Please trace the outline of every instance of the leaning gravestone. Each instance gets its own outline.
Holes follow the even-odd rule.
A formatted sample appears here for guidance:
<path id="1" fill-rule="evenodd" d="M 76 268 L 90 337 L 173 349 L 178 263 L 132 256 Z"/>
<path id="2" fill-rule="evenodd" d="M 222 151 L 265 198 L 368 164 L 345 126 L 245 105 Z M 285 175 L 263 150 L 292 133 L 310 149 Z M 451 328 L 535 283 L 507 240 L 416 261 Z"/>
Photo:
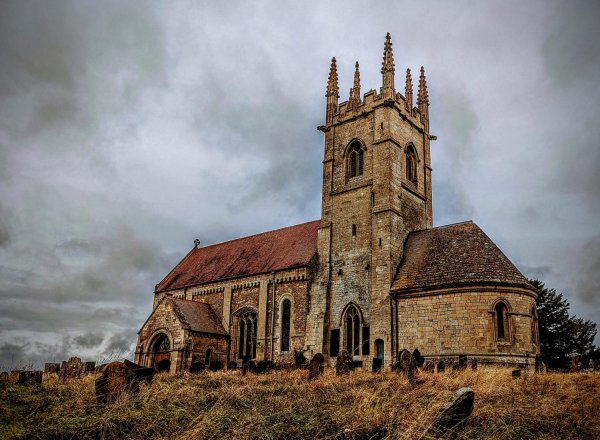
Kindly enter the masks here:
<path id="1" fill-rule="evenodd" d="M 324 371 L 324 364 L 325 360 L 323 355 L 320 353 L 316 353 L 311 360 L 309 364 L 308 371 L 309 369 L 308 380 L 310 381 L 318 377 L 323 375 Z"/>
<path id="2" fill-rule="evenodd" d="M 93 373 L 95 370 L 95 362 L 82 362 L 80 358 L 76 357 L 72 357 L 67 361 L 63 361 L 58 374 L 59 377 L 62 381 L 79 378 L 87 374 Z"/>
<path id="3" fill-rule="evenodd" d="M 471 388 L 465 387 L 458 390 L 453 400 L 446 404 L 430 426 L 425 436 L 428 438 L 441 438 L 448 434 L 454 434 L 453 428 L 465 420 L 473 412 L 474 404 L 475 394 Z"/>
<path id="4" fill-rule="evenodd" d="M 336 362 L 336 375 L 345 375 L 349 373 L 352 369 L 352 358 L 347 350 L 342 350 L 338 355 Z"/>
<path id="5" fill-rule="evenodd" d="M 439 373 L 443 373 L 445 370 L 445 364 L 443 360 L 441 360 L 437 362 L 436 367 L 436 372 Z"/>
<path id="6" fill-rule="evenodd" d="M 471 361 L 471 366 L 472 370 L 477 370 L 478 366 L 478 360 L 477 358 L 473 358 Z"/>
<path id="7" fill-rule="evenodd" d="M 412 382 L 416 373 L 418 369 L 416 361 L 412 353 L 407 350 L 403 350 L 400 355 L 400 368 L 403 373 L 408 380 Z"/>
<path id="8" fill-rule="evenodd" d="M 422 369 L 422 371 L 430 373 L 434 372 L 435 368 L 435 363 L 432 361 L 426 361 L 423 366 Z"/>
<path id="9" fill-rule="evenodd" d="M 420 351 L 416 348 L 413 352 L 412 354 L 418 367 L 422 367 L 423 366 L 425 362 L 425 358 L 421 355 Z"/>
<path id="10" fill-rule="evenodd" d="M 103 404 L 111 403 L 117 400 L 118 397 L 125 392 L 129 392 L 134 394 L 139 391 L 139 384 L 142 382 L 150 383 L 153 379 L 154 369 L 143 367 L 127 360 L 123 362 L 113 362 L 105 366 L 101 376 L 95 381 L 96 398 L 98 403 Z"/>

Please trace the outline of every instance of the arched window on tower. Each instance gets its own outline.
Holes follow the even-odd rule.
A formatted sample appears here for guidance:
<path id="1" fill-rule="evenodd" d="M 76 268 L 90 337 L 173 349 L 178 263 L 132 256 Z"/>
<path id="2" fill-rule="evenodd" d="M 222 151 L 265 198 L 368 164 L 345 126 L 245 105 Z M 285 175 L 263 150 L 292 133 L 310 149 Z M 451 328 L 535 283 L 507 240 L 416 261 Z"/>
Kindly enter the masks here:
<path id="1" fill-rule="evenodd" d="M 280 352 L 288 352 L 290 349 L 290 339 L 291 317 L 291 301 L 287 298 L 282 301 L 281 306 L 281 337 Z"/>
<path id="2" fill-rule="evenodd" d="M 413 145 L 409 144 L 406 149 L 406 178 L 411 182 L 416 185 L 417 183 L 417 158 L 415 150 Z"/>
<path id="3" fill-rule="evenodd" d="M 354 141 L 350 146 L 348 150 L 347 161 L 347 173 L 349 178 L 355 177 L 363 175 L 364 165 L 364 151 L 361 145 L 358 141 Z"/>
<path id="4" fill-rule="evenodd" d="M 510 341 L 509 332 L 508 311 L 508 307 L 503 301 L 499 301 L 494 308 L 496 333 L 496 337 L 498 341 Z"/>
<path id="5" fill-rule="evenodd" d="M 350 305 L 346 311 L 344 322 L 345 330 L 345 348 L 351 356 L 360 356 L 360 316 L 355 306 Z"/>

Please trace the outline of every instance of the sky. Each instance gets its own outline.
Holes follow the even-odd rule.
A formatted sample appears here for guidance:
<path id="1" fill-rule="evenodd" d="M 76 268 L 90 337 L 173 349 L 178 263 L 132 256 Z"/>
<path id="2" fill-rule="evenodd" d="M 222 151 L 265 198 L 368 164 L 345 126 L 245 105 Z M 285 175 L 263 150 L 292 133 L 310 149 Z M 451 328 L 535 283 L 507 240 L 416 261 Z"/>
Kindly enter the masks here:
<path id="1" fill-rule="evenodd" d="M 153 288 L 191 248 L 195 237 L 208 244 L 320 218 L 323 135 L 315 129 L 325 121 L 325 88 L 331 57 L 337 57 L 342 102 L 352 84 L 354 63 L 360 61 L 362 90 L 379 89 L 385 32 L 392 34 L 397 88 L 403 93 L 405 68 L 416 74 L 422 64 L 426 69 L 430 99 L 430 128 L 439 139 L 432 144 L 434 226 L 474 219 L 525 275 L 563 292 L 576 316 L 600 322 L 600 40 L 596 26 L 600 21 L 600 3 L 593 1 L 428 1 L 253 2 L 161 1 L 0 1 L 0 370 L 77 357 L 97 361 L 131 354 L 139 329 L 152 309 Z"/>

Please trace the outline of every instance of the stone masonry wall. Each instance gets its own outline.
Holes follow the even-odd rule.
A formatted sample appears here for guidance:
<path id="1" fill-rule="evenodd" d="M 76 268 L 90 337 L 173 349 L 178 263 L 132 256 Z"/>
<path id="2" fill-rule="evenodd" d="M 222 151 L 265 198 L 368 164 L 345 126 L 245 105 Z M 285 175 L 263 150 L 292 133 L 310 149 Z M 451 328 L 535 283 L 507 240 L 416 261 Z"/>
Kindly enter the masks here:
<path id="1" fill-rule="evenodd" d="M 433 358 L 464 354 L 485 359 L 499 361 L 498 357 L 504 357 L 508 360 L 527 358 L 531 361 L 539 349 L 532 340 L 531 326 L 532 322 L 531 310 L 536 301 L 530 291 L 515 289 L 500 289 L 481 287 L 440 291 L 420 296 L 404 297 L 400 296 L 397 301 L 398 319 L 398 349 L 419 349 L 422 355 Z M 497 341 L 494 322 L 493 305 L 496 299 L 504 298 L 509 305 L 509 325 L 510 341 Z"/>

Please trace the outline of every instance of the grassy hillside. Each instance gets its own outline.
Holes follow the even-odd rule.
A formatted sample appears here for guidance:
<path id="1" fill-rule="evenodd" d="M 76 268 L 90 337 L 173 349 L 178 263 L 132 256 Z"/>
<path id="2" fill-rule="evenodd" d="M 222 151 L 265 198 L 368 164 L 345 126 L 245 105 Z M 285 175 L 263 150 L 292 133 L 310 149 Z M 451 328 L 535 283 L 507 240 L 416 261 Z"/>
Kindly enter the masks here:
<path id="1" fill-rule="evenodd" d="M 412 386 L 400 375 L 389 372 L 378 374 L 357 371 L 346 377 L 336 377 L 330 369 L 321 379 L 307 383 L 305 370 L 274 372 L 260 376 L 243 376 L 234 371 L 172 377 L 160 375 L 151 386 L 144 386 L 138 396 L 127 396 L 104 409 L 95 404 L 93 377 L 67 383 L 47 382 L 40 388 L 11 384 L 0 390 L 0 438 L 47 439 L 77 438 L 96 439 L 188 439 L 253 438 L 257 439 L 294 438 L 365 438 L 413 439 L 422 437 L 437 412 L 461 386 L 471 386 L 476 394 L 474 412 L 458 435 L 459 439 L 481 438 L 492 439 L 600 439 L 600 374 L 544 374 L 512 379 L 509 370 L 484 370 L 439 374 L 420 374 L 420 384 Z"/>

